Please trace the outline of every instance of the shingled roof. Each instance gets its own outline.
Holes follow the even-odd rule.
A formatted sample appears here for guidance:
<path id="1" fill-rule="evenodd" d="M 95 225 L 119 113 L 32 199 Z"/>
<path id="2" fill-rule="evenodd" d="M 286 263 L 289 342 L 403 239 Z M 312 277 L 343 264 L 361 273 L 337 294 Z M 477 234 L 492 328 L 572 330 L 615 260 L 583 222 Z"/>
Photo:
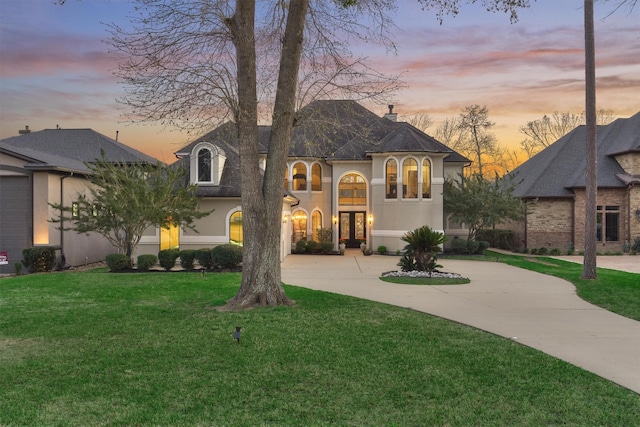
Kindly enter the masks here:
<path id="1" fill-rule="evenodd" d="M 156 164 L 158 160 L 99 133 L 91 129 L 48 129 L 0 140 L 0 151 L 25 159 L 29 162 L 26 167 L 31 169 L 64 170 L 85 173 L 89 171 L 84 162 L 89 163 L 101 157 L 101 152 L 105 152 L 105 157 L 108 161 L 120 163 L 131 163 L 142 162 Z"/>
<path id="2" fill-rule="evenodd" d="M 516 185 L 514 195 L 525 198 L 548 197 L 574 197 L 572 189 L 586 187 L 586 126 L 579 126 L 514 170 Z M 640 152 L 640 112 L 629 118 L 616 120 L 608 125 L 598 126 L 597 133 L 597 184 L 599 188 L 623 188 L 627 185 L 618 176 L 627 174 L 615 159 L 615 155 L 634 152 Z"/>

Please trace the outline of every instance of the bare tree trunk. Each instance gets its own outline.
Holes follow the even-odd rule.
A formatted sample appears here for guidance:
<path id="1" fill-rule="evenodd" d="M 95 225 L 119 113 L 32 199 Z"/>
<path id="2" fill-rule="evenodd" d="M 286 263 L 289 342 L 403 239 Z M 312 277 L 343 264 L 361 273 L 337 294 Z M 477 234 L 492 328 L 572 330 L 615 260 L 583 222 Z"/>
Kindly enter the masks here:
<path id="1" fill-rule="evenodd" d="M 238 51 L 238 79 L 239 101 L 238 127 L 240 139 L 242 181 L 243 233 L 253 237 L 245 240 L 243 255 L 243 276 L 239 293 L 226 304 L 227 309 L 249 308 L 257 305 L 264 306 L 290 305 L 291 301 L 286 296 L 281 284 L 280 248 L 282 203 L 284 194 L 282 178 L 290 145 L 295 111 L 296 87 L 302 49 L 303 31 L 309 0 L 292 1 L 289 6 L 280 64 L 279 77 L 272 124 L 271 136 L 264 179 L 260 175 L 258 166 L 256 80 L 254 27 L 255 1 L 238 0 L 235 19 L 237 26 L 236 44 Z"/>
<path id="2" fill-rule="evenodd" d="M 593 0 L 584 0 L 585 53 L 585 62 L 586 136 L 586 186 L 585 209 L 585 246 L 582 279 L 593 279 L 597 278 L 596 265 L 596 235 L 597 181 L 596 134 L 597 130 L 596 123 L 596 98 L 594 24 Z"/>

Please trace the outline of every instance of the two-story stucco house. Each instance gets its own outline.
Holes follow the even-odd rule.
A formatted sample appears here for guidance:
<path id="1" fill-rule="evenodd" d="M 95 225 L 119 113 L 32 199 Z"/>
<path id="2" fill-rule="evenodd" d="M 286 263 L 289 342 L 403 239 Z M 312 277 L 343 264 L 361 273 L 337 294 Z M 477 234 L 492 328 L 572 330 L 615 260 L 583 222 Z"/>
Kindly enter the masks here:
<path id="1" fill-rule="evenodd" d="M 342 239 L 348 247 L 359 247 L 362 240 L 375 251 L 382 244 L 391 252 L 405 247 L 400 237 L 410 230 L 426 225 L 450 235 L 466 235 L 467 231 L 448 223 L 443 204 L 443 186 L 445 176 L 457 176 L 470 161 L 408 123 L 397 122 L 391 106 L 388 114 L 382 118 L 354 101 L 314 101 L 299 112 L 294 131 L 286 169 L 283 173 L 283 201 L 281 253 L 286 256 L 299 240 L 319 240 L 318 234 L 321 229 L 332 229 L 335 248 Z M 139 252 L 156 253 L 159 248 L 176 247 L 183 249 L 204 247 L 231 242 L 241 244 L 243 240 L 240 188 L 239 160 L 233 123 L 226 123 L 177 151 L 178 162 L 190 170 L 189 181 L 197 184 L 202 208 L 215 211 L 196 222 L 198 233 L 185 230 L 148 230 L 139 247 Z M 259 134 L 262 151 L 266 157 L 269 132 L 269 126 L 260 126 Z"/>

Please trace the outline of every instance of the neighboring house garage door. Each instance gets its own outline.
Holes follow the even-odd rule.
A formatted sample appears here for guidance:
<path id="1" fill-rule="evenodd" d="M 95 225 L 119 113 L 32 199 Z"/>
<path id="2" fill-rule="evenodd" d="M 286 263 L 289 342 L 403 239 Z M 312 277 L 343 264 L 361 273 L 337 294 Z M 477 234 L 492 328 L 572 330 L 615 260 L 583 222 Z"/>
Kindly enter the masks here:
<path id="1" fill-rule="evenodd" d="M 22 261 L 22 250 L 31 246 L 31 194 L 29 178 L 22 176 L 2 176 L 0 179 L 0 252 L 8 252 L 8 265 L 0 265 L 0 274 L 14 273 L 14 263 Z"/>

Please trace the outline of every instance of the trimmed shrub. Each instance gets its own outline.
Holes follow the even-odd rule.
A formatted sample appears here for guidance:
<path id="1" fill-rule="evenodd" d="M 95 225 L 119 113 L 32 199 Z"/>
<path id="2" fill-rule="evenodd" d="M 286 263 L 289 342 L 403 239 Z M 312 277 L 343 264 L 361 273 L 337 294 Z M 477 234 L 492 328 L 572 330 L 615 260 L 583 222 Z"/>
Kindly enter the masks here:
<path id="1" fill-rule="evenodd" d="M 458 254 L 462 254 L 467 253 L 467 240 L 461 239 L 453 239 L 451 242 L 451 249 L 453 253 Z"/>
<path id="2" fill-rule="evenodd" d="M 224 245 L 216 246 L 211 250 L 213 263 L 216 267 L 223 268 L 234 268 L 240 265 L 242 261 L 242 247 L 236 245 L 226 244 Z"/>
<path id="3" fill-rule="evenodd" d="M 158 259 L 161 266 L 163 268 L 167 271 L 171 270 L 175 265 L 176 260 L 179 255 L 179 249 L 167 249 L 165 250 L 161 250 L 158 254 Z"/>
<path id="4" fill-rule="evenodd" d="M 474 254 L 478 253 L 480 246 L 480 242 L 474 240 L 472 241 L 467 241 L 467 253 Z"/>
<path id="5" fill-rule="evenodd" d="M 313 253 L 317 253 L 320 252 L 320 246 L 318 242 L 311 240 L 307 242 L 306 247 L 306 251 L 313 254 Z"/>
<path id="6" fill-rule="evenodd" d="M 474 253 L 482 254 L 486 248 L 487 250 L 490 246 L 490 243 L 487 241 L 481 240 L 479 241 L 478 242 L 479 246 L 477 252 Z"/>
<path id="7" fill-rule="evenodd" d="M 158 262 L 158 258 L 156 255 L 150 254 L 142 254 L 144 255 L 139 255 L 137 259 L 137 266 L 138 270 L 143 271 L 147 271 Z"/>
<path id="8" fill-rule="evenodd" d="M 131 262 L 130 257 L 124 254 L 114 253 L 116 254 L 111 254 L 107 255 L 105 260 L 107 265 L 112 272 L 124 270 L 131 268 Z"/>
<path id="9" fill-rule="evenodd" d="M 544 255 L 548 254 L 548 249 L 545 247 L 542 247 L 537 250 L 538 255 Z"/>
<path id="10" fill-rule="evenodd" d="M 179 252 L 180 264 L 182 268 L 187 270 L 191 270 L 194 268 L 194 264 L 196 252 L 195 250 L 183 250 Z"/>
<path id="11" fill-rule="evenodd" d="M 549 254 L 553 256 L 557 256 L 560 255 L 560 249 L 556 248 L 555 248 L 551 249 L 551 250 Z"/>
<path id="12" fill-rule="evenodd" d="M 324 254 L 329 254 L 333 253 L 333 243 L 329 241 L 325 241 L 320 243 L 321 251 Z"/>
<path id="13" fill-rule="evenodd" d="M 304 253 L 306 250 L 307 242 L 303 240 L 300 240 L 296 242 L 295 251 L 297 253 Z"/>
<path id="14" fill-rule="evenodd" d="M 210 270 L 214 266 L 212 254 L 212 250 L 207 248 L 202 248 L 195 251 L 195 258 L 203 269 Z"/>
<path id="15" fill-rule="evenodd" d="M 631 251 L 634 253 L 639 253 L 640 251 L 640 237 L 636 237 L 633 244 L 631 247 Z"/>
<path id="16" fill-rule="evenodd" d="M 43 246 L 39 247 L 33 247 L 22 250 L 23 258 L 22 264 L 23 263 L 30 273 L 39 272 L 47 272 L 52 271 L 55 266 L 56 260 L 54 247 L 49 246 Z"/>
<path id="17" fill-rule="evenodd" d="M 479 230 L 476 234 L 476 239 L 479 240 L 488 241 L 491 247 L 497 248 L 499 249 L 510 250 L 516 246 L 514 243 L 515 241 L 515 234 L 512 230 L 492 229 L 487 230 Z"/>
<path id="18" fill-rule="evenodd" d="M 377 251 L 379 254 L 385 254 L 387 251 L 387 247 L 383 245 L 379 245 L 381 246 L 378 246 Z"/>

